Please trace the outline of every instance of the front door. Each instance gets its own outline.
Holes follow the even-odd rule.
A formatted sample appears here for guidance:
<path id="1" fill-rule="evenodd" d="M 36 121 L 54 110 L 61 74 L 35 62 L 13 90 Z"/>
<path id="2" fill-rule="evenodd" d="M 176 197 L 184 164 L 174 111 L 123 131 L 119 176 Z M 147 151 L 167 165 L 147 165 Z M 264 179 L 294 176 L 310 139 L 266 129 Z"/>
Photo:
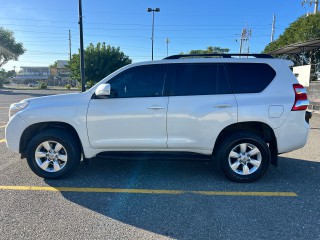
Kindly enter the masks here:
<path id="1" fill-rule="evenodd" d="M 90 100 L 87 116 L 87 127 L 90 144 L 93 148 L 109 150 L 138 150 L 167 149 L 166 116 L 168 101 L 168 96 L 165 96 L 164 91 L 166 72 L 166 65 L 148 65 L 133 67 L 124 71 L 108 81 L 111 86 L 111 94 L 108 98 L 100 99 L 94 98 Z"/>

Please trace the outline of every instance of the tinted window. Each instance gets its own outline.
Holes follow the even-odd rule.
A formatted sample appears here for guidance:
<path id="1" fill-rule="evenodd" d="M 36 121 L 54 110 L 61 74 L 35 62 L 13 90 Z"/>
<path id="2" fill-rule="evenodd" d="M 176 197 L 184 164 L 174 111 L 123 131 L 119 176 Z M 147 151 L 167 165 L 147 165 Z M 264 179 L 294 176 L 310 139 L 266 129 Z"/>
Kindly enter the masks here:
<path id="1" fill-rule="evenodd" d="M 108 82 L 111 86 L 111 93 L 110 97 L 117 98 L 140 97 L 157 97 L 163 95 L 164 84 L 166 72 L 166 65 L 148 65 L 146 66 L 139 66 L 129 69 L 115 77 Z"/>
<path id="2" fill-rule="evenodd" d="M 175 83 L 173 87 L 173 91 L 175 96 L 192 95 L 204 95 L 223 94 L 227 94 L 231 93 L 231 90 L 227 80 L 225 69 L 222 64 L 177 64 L 175 70 Z"/>
<path id="3" fill-rule="evenodd" d="M 258 93 L 264 90 L 270 83 L 275 77 L 276 73 L 273 68 L 266 64 L 256 63 L 228 63 L 227 66 L 231 82 L 232 88 L 234 93 Z"/>

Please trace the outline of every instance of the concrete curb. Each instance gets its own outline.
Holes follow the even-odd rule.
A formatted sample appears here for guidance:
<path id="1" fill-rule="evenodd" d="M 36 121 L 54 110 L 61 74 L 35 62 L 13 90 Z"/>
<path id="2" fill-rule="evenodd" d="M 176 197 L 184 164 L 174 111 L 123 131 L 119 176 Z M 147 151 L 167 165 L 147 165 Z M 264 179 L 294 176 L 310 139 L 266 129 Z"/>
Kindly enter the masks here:
<path id="1" fill-rule="evenodd" d="M 320 114 L 320 111 L 310 109 L 306 110 L 310 112 L 313 114 Z"/>

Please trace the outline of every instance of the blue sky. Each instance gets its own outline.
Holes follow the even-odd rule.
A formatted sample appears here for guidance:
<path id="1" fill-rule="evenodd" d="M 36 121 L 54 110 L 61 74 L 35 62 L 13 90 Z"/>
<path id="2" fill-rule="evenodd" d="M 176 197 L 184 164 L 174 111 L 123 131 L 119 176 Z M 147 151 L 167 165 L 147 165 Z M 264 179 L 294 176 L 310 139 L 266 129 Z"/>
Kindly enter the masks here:
<path id="1" fill-rule="evenodd" d="M 250 40 L 250 53 L 260 53 L 270 41 L 272 14 L 277 16 L 275 38 L 279 36 L 291 22 L 295 21 L 298 17 L 313 10 L 309 5 L 302 7 L 301 0 L 270 0 L 266 1 L 248 0 L 231 0 L 227 1 L 207 0 L 123 0 L 112 1 L 96 0 L 82 0 L 84 21 L 84 37 L 85 47 L 90 43 L 105 42 L 113 46 L 117 46 L 135 62 L 149 60 L 151 59 L 151 32 L 152 14 L 145 11 L 148 7 L 161 9 L 160 13 L 155 13 L 155 28 L 154 59 L 161 59 L 166 57 L 166 38 L 170 38 L 169 49 L 169 56 L 194 49 L 204 49 L 208 46 L 218 46 L 224 48 L 229 48 L 233 52 L 239 52 L 239 39 L 242 28 L 252 29 L 252 36 Z M 72 43 L 72 53 L 77 53 L 79 46 L 78 7 L 78 0 L 57 0 L 53 1 L 43 0 L 31 0 L 27 1 L 15 0 L 2 1 L 0 11 L 0 26 L 13 31 L 17 41 L 22 42 L 27 51 L 18 61 L 11 61 L 3 67 L 7 70 L 12 70 L 15 65 L 19 70 L 19 66 L 47 66 L 57 60 L 68 59 L 69 54 L 68 39 L 68 30 L 71 29 Z"/>

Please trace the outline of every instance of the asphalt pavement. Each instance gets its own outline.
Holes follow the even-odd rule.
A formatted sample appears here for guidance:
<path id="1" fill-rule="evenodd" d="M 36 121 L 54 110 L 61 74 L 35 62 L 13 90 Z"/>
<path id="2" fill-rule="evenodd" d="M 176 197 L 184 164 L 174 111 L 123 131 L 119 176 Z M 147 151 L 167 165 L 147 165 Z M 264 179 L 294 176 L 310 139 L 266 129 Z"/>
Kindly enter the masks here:
<path id="1" fill-rule="evenodd" d="M 45 180 L 32 173 L 25 160 L 21 160 L 19 155 L 8 151 L 4 141 L 4 126 L 8 120 L 8 104 L 27 98 L 51 94 L 66 93 L 65 91 L 42 90 L 18 91 L 5 92 L 0 90 L 0 190 L 0 239 L 320 239 L 320 115 L 314 114 L 310 123 L 311 129 L 308 143 L 304 148 L 280 156 L 278 167 L 270 166 L 268 173 L 259 181 L 248 184 L 235 183 L 228 180 L 206 162 L 190 161 L 161 161 L 156 159 L 138 160 L 117 160 L 95 159 L 87 163 L 82 162 L 80 166 L 72 176 L 59 180 Z M 284 196 L 276 193 L 293 193 Z M 102 191 L 94 192 L 97 188 Z"/>

